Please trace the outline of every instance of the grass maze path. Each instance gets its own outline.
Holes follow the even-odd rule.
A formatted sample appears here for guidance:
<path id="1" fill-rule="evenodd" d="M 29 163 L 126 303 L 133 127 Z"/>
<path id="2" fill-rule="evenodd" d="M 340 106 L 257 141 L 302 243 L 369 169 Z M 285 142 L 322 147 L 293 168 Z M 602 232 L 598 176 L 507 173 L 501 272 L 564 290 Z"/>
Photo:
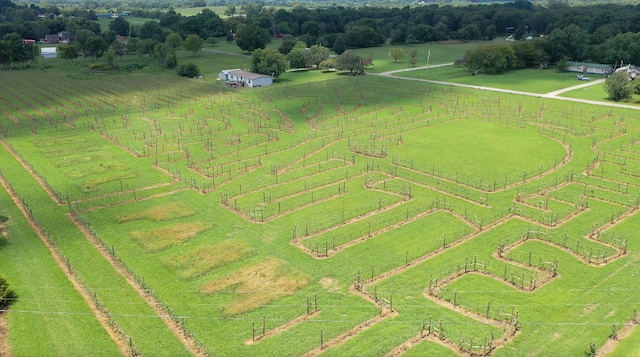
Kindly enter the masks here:
<path id="1" fill-rule="evenodd" d="M 300 85 L 285 85 L 248 91 L 232 91 L 193 81 L 166 86 L 159 80 L 107 83 L 93 95 L 94 82 L 88 81 L 73 89 L 71 80 L 56 82 L 56 89 L 73 99 L 64 103 L 43 90 L 34 110 L 21 110 L 2 101 L 0 108 L 11 115 L 1 121 L 4 134 L 7 144 L 49 191 L 48 200 L 68 206 L 79 226 L 100 236 L 91 241 L 111 265 L 106 268 L 142 282 L 155 307 L 150 314 L 170 320 L 156 329 L 188 332 L 188 348 L 192 353 L 260 355 L 399 355 L 434 349 L 460 355 L 519 355 L 532 350 L 572 355 L 587 350 L 591 341 L 604 346 L 611 329 L 629 321 L 637 291 L 611 302 L 611 294 L 627 284 L 622 278 L 639 258 L 634 234 L 640 191 L 637 170 L 636 132 L 640 129 L 626 110 L 594 107 L 536 98 L 514 96 L 364 76 Z M 141 334 L 142 350 L 153 351 Z M 27 81 L 12 96 L 35 83 Z M 128 333 L 134 325 L 123 321 Z M 82 254 L 68 250 L 77 260 Z"/>

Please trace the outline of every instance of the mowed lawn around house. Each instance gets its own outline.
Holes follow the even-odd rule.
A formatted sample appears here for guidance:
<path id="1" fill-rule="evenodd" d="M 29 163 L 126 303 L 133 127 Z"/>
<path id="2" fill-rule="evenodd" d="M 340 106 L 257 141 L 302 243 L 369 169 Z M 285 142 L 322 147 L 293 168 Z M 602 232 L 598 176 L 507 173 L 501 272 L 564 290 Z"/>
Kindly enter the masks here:
<path id="1" fill-rule="evenodd" d="M 410 61 L 410 55 L 413 50 L 417 51 L 416 62 L 416 67 L 446 63 L 451 63 L 464 56 L 465 52 L 469 49 L 474 48 L 485 42 L 477 42 L 455 42 L 451 43 L 445 42 L 433 42 L 415 45 L 390 45 L 388 44 L 377 47 L 355 49 L 351 50 L 362 58 L 373 58 L 373 65 L 366 69 L 367 72 L 378 73 L 402 69 L 412 68 Z M 400 48 L 404 50 L 405 57 L 396 61 L 389 56 L 389 50 L 393 48 Z"/>

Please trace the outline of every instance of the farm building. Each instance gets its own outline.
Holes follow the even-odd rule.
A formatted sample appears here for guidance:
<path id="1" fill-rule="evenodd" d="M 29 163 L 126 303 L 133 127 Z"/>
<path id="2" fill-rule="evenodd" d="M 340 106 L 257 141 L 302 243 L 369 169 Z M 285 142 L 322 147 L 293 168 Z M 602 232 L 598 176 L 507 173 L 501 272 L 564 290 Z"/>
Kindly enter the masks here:
<path id="1" fill-rule="evenodd" d="M 60 42 L 60 38 L 58 34 L 46 34 L 43 42 L 47 44 L 56 44 Z"/>
<path id="2" fill-rule="evenodd" d="M 640 77 L 640 69 L 635 66 L 631 65 L 625 65 L 627 66 L 620 67 L 615 70 L 616 73 L 620 71 L 626 71 L 628 74 L 630 80 L 635 80 L 635 79 Z"/>
<path id="3" fill-rule="evenodd" d="M 603 64 L 592 63 L 578 62 L 567 62 L 566 71 L 573 72 L 577 72 L 585 74 L 596 74 L 607 75 L 613 73 L 613 67 L 609 65 Z"/>
<path id="4" fill-rule="evenodd" d="M 239 69 L 231 69 L 227 70 L 220 70 L 218 78 L 225 81 L 226 84 L 237 86 L 259 87 L 264 86 L 271 86 L 273 83 L 273 77 L 265 75 L 246 71 Z"/>
<path id="5" fill-rule="evenodd" d="M 42 56 L 45 58 L 57 58 L 57 48 L 55 47 L 42 47 L 41 50 Z"/>

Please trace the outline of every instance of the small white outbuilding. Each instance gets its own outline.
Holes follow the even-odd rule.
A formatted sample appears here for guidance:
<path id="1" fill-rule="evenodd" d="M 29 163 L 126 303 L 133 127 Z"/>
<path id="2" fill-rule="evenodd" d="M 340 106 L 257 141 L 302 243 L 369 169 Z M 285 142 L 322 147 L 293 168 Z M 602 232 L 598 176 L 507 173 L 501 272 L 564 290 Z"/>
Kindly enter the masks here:
<path id="1" fill-rule="evenodd" d="M 42 56 L 45 58 L 57 58 L 57 48 L 55 47 L 42 47 L 41 50 Z"/>

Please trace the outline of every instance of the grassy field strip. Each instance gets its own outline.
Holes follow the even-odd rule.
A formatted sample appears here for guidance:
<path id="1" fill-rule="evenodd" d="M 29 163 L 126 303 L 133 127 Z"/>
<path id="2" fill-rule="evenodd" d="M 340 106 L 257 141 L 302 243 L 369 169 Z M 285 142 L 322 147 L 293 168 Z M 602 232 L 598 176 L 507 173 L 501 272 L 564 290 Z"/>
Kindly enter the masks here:
<path id="1" fill-rule="evenodd" d="M 160 301 L 149 292 L 149 289 L 139 283 L 139 279 L 119 261 L 115 258 L 113 253 L 109 253 L 108 249 L 102 241 L 97 238 L 85 224 L 81 222 L 78 216 L 69 213 L 69 217 L 83 234 L 99 252 L 105 260 L 107 260 L 118 273 L 126 279 L 126 280 L 140 296 L 153 310 L 156 315 L 161 317 L 169 329 L 185 346 L 189 352 L 196 356 L 207 356 L 208 354 L 183 327 L 176 318 L 171 318 L 171 312 L 166 309 Z"/>
<path id="2" fill-rule="evenodd" d="M 68 270 L 57 263 L 55 254 L 48 250 L 6 191 L 4 185 L 0 190 L 0 211 L 4 214 L 8 215 L 9 219 L 0 236 L 0 271 L 10 281 L 18 299 L 12 303 L 8 312 L 0 312 L 0 356 L 43 356 L 82 355 L 111 356 L 129 351 L 118 346 L 108 333 L 112 327 L 102 324 L 86 300 L 87 296 L 80 293 L 68 278 Z M 32 335 L 29 330 L 38 325 L 38 334 Z"/>
<path id="3" fill-rule="evenodd" d="M 259 343 L 261 340 L 274 337 L 297 325 L 307 321 L 312 318 L 317 317 L 321 314 L 321 310 L 317 309 L 306 314 L 293 319 L 288 322 L 273 329 L 269 330 L 262 330 L 262 333 L 256 336 L 254 331 L 254 335 L 251 340 L 245 340 L 245 344 L 248 345 Z"/>
<path id="4" fill-rule="evenodd" d="M 7 155 L 0 156 L 5 178 L 26 203 L 37 200 L 38 204 L 31 207 L 29 211 L 33 218 L 45 227 L 53 243 L 67 259 L 67 267 L 71 267 L 76 274 L 102 305 L 104 309 L 117 325 L 131 340 L 140 353 L 154 355 L 183 355 L 188 353 L 183 344 L 167 329 L 166 325 L 147 303 L 133 290 L 129 284 L 100 254 L 81 233 L 71 220 L 63 213 L 64 209 L 50 200 L 46 192 L 38 187 L 36 180 L 2 147 Z M 145 316 L 154 318 L 135 318 Z"/>
<path id="5" fill-rule="evenodd" d="M 38 174 L 32 166 L 24 160 L 22 156 L 17 152 L 15 150 L 12 145 L 3 139 L 0 139 L 0 141 L 7 151 L 9 151 L 14 158 L 22 165 L 24 169 L 28 171 L 31 176 L 37 181 L 41 188 L 45 190 L 53 202 L 58 203 L 56 204 L 61 205 L 64 203 L 59 199 L 59 194 L 55 193 L 51 187 L 45 181 L 40 174 Z"/>
<path id="6" fill-rule="evenodd" d="M 627 356 L 631 357 L 640 356 L 640 328 L 638 328 L 638 320 L 633 320 L 623 326 L 621 330 L 617 332 L 615 338 L 610 339 L 602 346 L 598 349 L 597 354 L 599 356 Z"/>
<path id="7" fill-rule="evenodd" d="M 324 350 L 346 342 L 360 334 L 375 325 L 386 319 L 394 317 L 398 315 L 391 308 L 387 311 L 383 311 L 379 316 L 376 316 L 364 322 L 326 342 L 322 341 L 320 346 L 305 353 L 301 357 L 311 357 L 320 355 Z"/>
<path id="8" fill-rule="evenodd" d="M 64 257 L 60 251 L 46 235 L 41 226 L 35 223 L 31 210 L 25 205 L 24 201 L 19 198 L 4 177 L 0 176 L 0 182 L 5 190 L 10 194 L 12 200 L 17 207 L 28 222 L 31 228 L 37 235 L 48 250 L 56 264 L 90 308 L 93 314 L 112 339 L 116 342 L 121 354 L 126 355 L 134 355 L 137 353 L 134 346 L 126 340 L 126 335 L 121 332 L 111 317 L 108 311 L 100 307 L 100 301 L 94 297 L 92 299 L 92 293 L 80 277 L 73 272 L 68 259 Z"/>
<path id="9" fill-rule="evenodd" d="M 132 191 L 132 197 L 127 198 L 113 202 L 104 202 L 104 200 L 90 201 L 84 201 L 87 203 L 87 207 L 78 206 L 78 202 L 71 202 L 72 210 L 84 212 L 103 209 L 109 207 L 127 204 L 133 202 L 149 200 L 174 194 L 189 190 L 192 188 L 185 187 L 181 184 L 173 184 L 170 186 L 166 186 L 159 189 L 157 188 L 150 188 L 148 190 L 142 190 L 142 194 L 138 191 Z M 112 196 L 118 198 L 123 197 L 121 195 Z M 147 195 L 143 194 L 145 193 L 150 193 Z M 181 187 L 174 187 L 179 185 Z"/>

